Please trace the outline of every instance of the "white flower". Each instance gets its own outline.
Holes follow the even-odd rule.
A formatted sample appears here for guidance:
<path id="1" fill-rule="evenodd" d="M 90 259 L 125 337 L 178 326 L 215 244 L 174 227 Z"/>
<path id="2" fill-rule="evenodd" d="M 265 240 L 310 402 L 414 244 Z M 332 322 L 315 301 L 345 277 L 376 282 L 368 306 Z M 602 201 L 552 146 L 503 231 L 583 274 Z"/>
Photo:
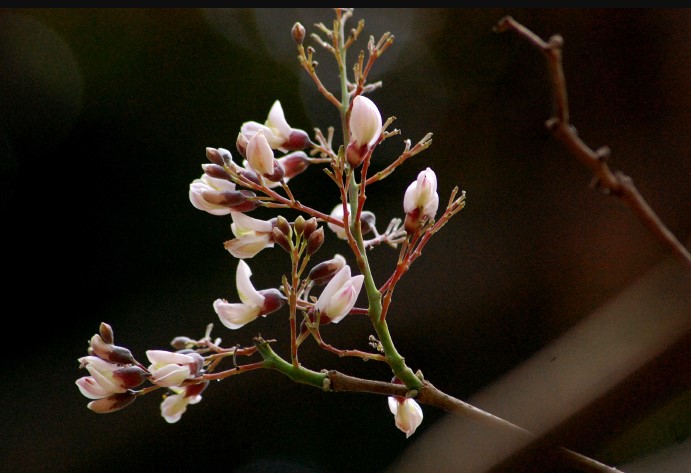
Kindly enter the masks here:
<path id="1" fill-rule="evenodd" d="M 328 227 L 336 234 L 338 238 L 346 240 L 347 238 L 345 229 L 343 226 L 339 226 L 331 222 L 327 222 Z M 333 209 L 330 214 L 331 217 L 342 222 L 344 218 L 343 207 L 342 203 L 338 203 Z M 349 213 L 349 221 L 351 216 Z"/>
<path id="2" fill-rule="evenodd" d="M 263 132 L 271 149 L 277 149 L 284 152 L 305 149 L 309 143 L 309 138 L 306 132 L 302 130 L 293 128 L 287 123 L 280 101 L 276 100 L 272 106 L 264 125 L 254 121 L 249 121 L 242 124 L 241 129 L 241 133 L 248 141 L 259 132 Z"/>
<path id="3" fill-rule="evenodd" d="M 184 354 L 160 350 L 149 350 L 145 353 L 151 364 L 148 368 L 152 376 L 151 381 L 155 384 L 166 387 L 178 386 L 187 379 L 194 378 L 202 366 L 203 360 L 199 354 L 195 353 Z"/>
<path id="4" fill-rule="evenodd" d="M 199 179 L 195 179 L 190 185 L 189 190 L 189 198 L 193 206 L 198 209 L 205 211 L 213 215 L 227 215 L 230 211 L 228 205 L 222 204 L 225 200 L 222 194 L 226 192 L 236 193 L 236 187 L 234 183 L 224 179 L 214 178 L 204 174 Z"/>
<path id="5" fill-rule="evenodd" d="M 438 209 L 439 199 L 437 192 L 437 179 L 433 170 L 429 167 L 419 173 L 416 181 L 410 184 L 405 192 L 403 204 L 404 211 L 409 214 L 414 212 L 419 209 L 419 217 L 434 218 Z"/>
<path id="6" fill-rule="evenodd" d="M 423 413 L 419 404 L 413 398 L 404 398 L 396 396 L 388 396 L 388 403 L 391 413 L 395 416 L 395 421 L 396 427 L 405 433 L 408 439 L 416 430 L 423 420 Z"/>
<path id="7" fill-rule="evenodd" d="M 274 243 L 272 235 L 273 223 L 270 221 L 264 221 L 250 217 L 240 212 L 230 211 L 233 222 L 231 225 L 231 229 L 236 238 L 225 242 L 224 247 L 235 257 L 239 259 L 247 258 L 251 258 L 264 249 L 273 247 Z"/>
<path id="8" fill-rule="evenodd" d="M 241 303 L 229 303 L 224 299 L 217 299 L 213 304 L 214 309 L 223 324 L 230 329 L 237 329 L 254 320 L 261 315 L 264 316 L 276 310 L 282 306 L 284 301 L 278 290 L 274 289 L 265 290 L 260 292 L 255 289 L 250 280 L 252 273 L 248 265 L 244 260 L 240 259 L 238 265 L 236 273 L 236 286 Z"/>
<path id="9" fill-rule="evenodd" d="M 247 160 L 251 168 L 258 174 L 265 176 L 273 174 L 276 161 L 274 155 L 272 148 L 270 146 L 264 133 L 260 130 L 249 140 L 246 151 L 247 155 Z"/>
<path id="10" fill-rule="evenodd" d="M 188 405 L 198 404 L 202 398 L 201 393 L 205 388 L 208 383 L 188 386 L 184 388 L 178 387 L 173 387 L 169 388 L 176 394 L 169 395 L 165 397 L 160 406 L 161 414 L 164 419 L 169 423 L 176 423 L 186 411 Z"/>
<path id="11" fill-rule="evenodd" d="M 349 122 L 350 130 L 350 143 L 354 143 L 359 147 L 366 146 L 370 148 L 374 146 L 380 137 L 382 125 L 382 120 L 381 115 L 377 107 L 369 98 L 359 95 L 354 100 Z"/>
<path id="12" fill-rule="evenodd" d="M 137 366 L 121 366 L 104 360 L 96 356 L 86 356 L 79 359 L 80 365 L 86 368 L 91 376 L 86 376 L 77 380 L 76 383 L 81 393 L 86 397 L 90 399 L 100 399 L 116 393 L 124 393 L 129 389 L 140 385 L 144 380 L 146 376 L 146 372 Z"/>
<path id="13" fill-rule="evenodd" d="M 349 266 L 345 264 L 336 274 L 325 287 L 314 306 L 314 309 L 319 311 L 320 315 L 329 318 L 331 322 L 337 323 L 347 315 L 353 307 L 359 295 L 364 279 L 363 275 L 351 276 L 351 270 Z"/>

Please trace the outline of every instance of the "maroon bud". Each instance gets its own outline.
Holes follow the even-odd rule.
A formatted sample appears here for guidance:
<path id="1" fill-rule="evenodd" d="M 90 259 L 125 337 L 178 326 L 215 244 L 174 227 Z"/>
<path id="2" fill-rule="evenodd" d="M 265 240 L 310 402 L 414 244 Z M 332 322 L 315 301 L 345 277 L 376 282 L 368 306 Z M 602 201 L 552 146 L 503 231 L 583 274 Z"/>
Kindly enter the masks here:
<path id="1" fill-rule="evenodd" d="M 272 228 L 272 240 L 276 243 L 289 253 L 292 251 L 290 241 L 286 235 L 277 227 Z"/>
<path id="2" fill-rule="evenodd" d="M 278 182 L 285 177 L 285 171 L 282 165 L 277 161 L 279 160 L 274 159 L 274 163 L 273 172 L 270 174 L 264 174 L 263 176 L 267 179 L 273 182 Z"/>
<path id="3" fill-rule="evenodd" d="M 205 381 L 200 383 L 186 386 L 185 391 L 185 397 L 193 397 L 198 395 L 202 393 L 209 385 L 209 381 Z"/>
<path id="4" fill-rule="evenodd" d="M 113 371 L 113 377 L 118 380 L 121 387 L 125 389 L 129 389 L 134 388 L 142 384 L 150 375 L 147 371 L 138 366 L 129 366 Z"/>
<path id="5" fill-rule="evenodd" d="M 209 147 L 207 147 L 206 150 L 206 154 L 207 158 L 210 162 L 215 164 L 219 166 L 223 166 L 224 165 L 224 161 L 221 152 L 217 149 Z"/>
<path id="6" fill-rule="evenodd" d="M 285 302 L 285 298 L 282 294 L 278 289 L 273 288 L 260 291 L 258 292 L 265 298 L 264 303 L 261 309 L 261 315 L 265 316 L 279 309 L 283 306 Z"/>
<path id="7" fill-rule="evenodd" d="M 363 211 L 360 218 L 361 224 L 362 234 L 366 234 L 370 232 L 375 228 L 376 221 L 376 217 L 373 212 L 367 211 Z"/>
<path id="8" fill-rule="evenodd" d="M 110 325 L 102 321 L 99 328 L 99 332 L 102 339 L 105 343 L 110 344 L 114 343 L 114 334 L 112 329 Z"/>
<path id="9" fill-rule="evenodd" d="M 277 159 L 282 166 L 284 167 L 286 178 L 292 178 L 306 170 L 312 162 L 303 151 L 296 151 Z"/>
<path id="10" fill-rule="evenodd" d="M 306 36 L 306 31 L 304 27 L 298 22 L 296 22 L 293 26 L 291 30 L 291 33 L 293 38 L 296 43 L 296 44 L 300 45 L 304 42 L 305 34 Z"/>
<path id="11" fill-rule="evenodd" d="M 311 145 L 311 141 L 308 134 L 304 130 L 298 129 L 292 129 L 290 134 L 288 138 L 280 147 L 288 151 L 292 151 L 303 150 Z"/>
<path id="12" fill-rule="evenodd" d="M 308 276 L 308 278 L 316 285 L 321 286 L 327 284 L 340 269 L 342 269 L 345 264 L 345 259 L 341 256 L 320 263 L 313 267 Z"/>
<path id="13" fill-rule="evenodd" d="M 136 394 L 129 392 L 117 393 L 91 402 L 86 406 L 94 412 L 103 414 L 117 411 L 129 405 L 136 399 Z"/>
<path id="14" fill-rule="evenodd" d="M 236 142 L 236 148 L 243 158 L 247 159 L 247 152 L 246 154 L 247 147 L 249 140 L 240 132 L 237 137 Z"/>
<path id="15" fill-rule="evenodd" d="M 407 213 L 404 222 L 404 227 L 407 233 L 411 234 L 416 232 L 420 228 L 422 223 L 420 217 L 420 208 L 416 208 L 411 212 Z"/>
<path id="16" fill-rule="evenodd" d="M 202 168 L 206 175 L 215 178 L 227 180 L 231 181 L 230 175 L 223 166 L 215 164 L 203 164 Z"/>
<path id="17" fill-rule="evenodd" d="M 238 174 L 239 174 L 255 184 L 259 185 L 261 184 L 257 175 L 253 170 L 243 169 L 245 168 L 242 168 L 238 169 Z"/>
<path id="18" fill-rule="evenodd" d="M 362 146 L 357 146 L 356 142 L 352 142 L 347 146 L 346 151 L 346 157 L 348 162 L 352 168 L 356 168 L 363 162 L 368 150 L 367 144 L 363 144 Z"/>
<path id="19" fill-rule="evenodd" d="M 198 353 L 193 351 L 186 354 L 194 359 L 194 362 L 189 364 L 190 370 L 190 375 L 195 376 L 201 372 L 203 368 L 204 364 L 204 358 Z"/>
<path id="20" fill-rule="evenodd" d="M 135 361 L 131 353 L 128 349 L 107 343 L 102 339 L 100 335 L 95 334 L 90 341 L 90 346 L 94 355 L 106 361 L 117 364 L 134 364 Z"/>
<path id="21" fill-rule="evenodd" d="M 321 247 L 324 242 L 324 232 L 323 227 L 318 228 L 318 229 L 311 233 L 307 240 L 307 245 L 306 250 L 308 255 L 312 255 Z"/>
<path id="22" fill-rule="evenodd" d="M 311 218 L 305 222 L 305 227 L 303 232 L 305 236 L 309 238 L 310 235 L 317 229 L 318 223 L 316 218 L 314 217 Z"/>
<path id="23" fill-rule="evenodd" d="M 232 210 L 243 213 L 253 210 L 259 206 L 259 202 L 253 198 L 257 195 L 251 191 L 243 190 L 239 191 L 244 195 L 246 199 L 241 203 L 237 205 L 231 206 Z"/>
<path id="24" fill-rule="evenodd" d="M 275 226 L 285 235 L 289 237 L 291 236 L 292 232 L 291 227 L 288 221 L 284 217 L 279 215 L 276 219 L 276 221 Z"/>

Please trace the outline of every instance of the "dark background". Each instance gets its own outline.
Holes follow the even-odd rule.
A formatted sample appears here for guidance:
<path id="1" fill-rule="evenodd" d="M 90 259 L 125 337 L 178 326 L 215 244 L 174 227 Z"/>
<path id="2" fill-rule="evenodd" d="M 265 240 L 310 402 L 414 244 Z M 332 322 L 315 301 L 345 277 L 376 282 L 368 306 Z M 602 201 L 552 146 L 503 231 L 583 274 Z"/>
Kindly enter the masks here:
<path id="1" fill-rule="evenodd" d="M 77 365 L 102 320 L 114 327 L 116 341 L 146 363 L 145 349 L 165 349 L 176 334 L 200 338 L 209 322 L 226 345 L 250 345 L 254 335 L 277 339 L 276 350 L 285 354 L 289 326 L 280 312 L 232 333 L 218 322 L 211 304 L 218 297 L 235 300 L 235 261 L 221 246 L 231 236 L 228 217 L 215 217 L 192 208 L 187 195 L 189 183 L 200 176 L 206 146 L 231 149 L 243 121 L 264 121 L 273 100 L 280 99 L 290 125 L 307 130 L 338 125 L 337 117 L 298 65 L 289 29 L 298 20 L 312 33 L 314 22 L 332 22 L 330 9 L 65 9 L 0 9 L 0 205 L 3 241 L 4 354 L 2 364 L 0 468 L 9 472 L 228 471 L 346 472 L 384 470 L 446 415 L 425 407 L 425 421 L 410 440 L 396 429 L 383 397 L 365 394 L 327 394 L 294 383 L 275 372 L 256 371 L 212 385 L 177 424 L 169 425 L 159 416 L 159 394 L 145 396 L 123 411 L 107 415 L 92 414 L 73 381 L 87 373 Z M 495 34 L 491 28 L 508 13 L 545 39 L 557 32 L 565 37 L 564 62 L 573 122 L 583 140 L 595 149 L 606 144 L 613 150 L 611 167 L 626 172 L 671 231 L 686 244 L 691 233 L 690 145 L 691 101 L 691 10 L 682 9 L 371 9 L 355 9 L 354 21 L 365 19 L 364 35 L 348 55 L 352 62 L 370 34 L 394 33 L 395 43 L 376 64 L 369 78 L 384 85 L 369 96 L 402 133 L 375 152 L 374 169 L 384 167 L 403 150 L 403 138 L 414 142 L 434 132 L 434 144 L 368 192 L 368 208 L 376 213 L 380 230 L 392 218 L 401 216 L 403 190 L 428 165 L 436 171 L 442 204 L 456 185 L 467 192 L 467 207 L 433 238 L 396 290 L 388 321 L 395 341 L 408 363 L 447 393 L 465 400 L 494 382 L 671 256 L 620 201 L 589 189 L 590 175 L 543 127 L 552 109 L 544 57 L 513 33 Z M 570 447 L 618 467 L 662 448 L 688 441 L 689 417 L 687 361 L 671 365 L 645 399 L 614 396 L 610 403 L 631 406 L 610 419 L 576 420 Z M 384 365 L 337 358 L 306 344 L 300 358 L 305 365 L 386 380 L 392 375 Z M 337 201 L 327 180 L 315 166 L 290 184 L 302 202 L 328 212 Z M 366 349 L 370 330 L 364 318 L 351 317 L 323 332 L 335 347 Z M 249 260 L 256 288 L 275 287 L 288 261 L 276 248 Z M 613 446 L 631 425 L 676 400 L 677 407 L 665 428 Z M 370 253 L 376 279 L 380 285 L 395 267 L 397 251 L 382 246 Z M 318 70 L 325 82 L 336 73 L 333 58 L 317 46 Z M 320 259 L 348 251 L 329 231 Z M 651 330 L 663 314 L 651 313 Z M 587 431 L 603 434 L 590 443 Z M 256 218 L 272 215 L 258 208 Z"/>

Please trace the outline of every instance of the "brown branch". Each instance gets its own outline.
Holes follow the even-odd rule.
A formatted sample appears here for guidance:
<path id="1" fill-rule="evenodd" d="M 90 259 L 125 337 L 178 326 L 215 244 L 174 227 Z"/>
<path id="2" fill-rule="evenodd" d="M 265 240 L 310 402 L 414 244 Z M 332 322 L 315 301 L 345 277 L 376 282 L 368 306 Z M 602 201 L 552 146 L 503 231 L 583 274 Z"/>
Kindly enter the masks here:
<path id="1" fill-rule="evenodd" d="M 439 408 L 452 414 L 469 418 L 488 426 L 516 434 L 527 440 L 532 440 L 536 438 L 534 434 L 521 427 L 451 396 L 441 391 L 427 381 L 423 381 L 423 386 L 419 392 L 409 391 L 404 385 L 364 379 L 351 376 L 335 371 L 328 371 L 327 375 L 329 382 L 329 390 L 336 392 L 364 392 L 383 395 L 398 396 L 410 396 L 415 398 L 419 403 Z M 556 445 L 551 445 L 550 447 L 557 450 L 568 462 L 586 472 L 622 473 L 621 471 L 573 451 Z"/>
<path id="2" fill-rule="evenodd" d="M 691 269 L 691 254 L 686 248 L 662 222 L 638 191 L 630 177 L 619 171 L 612 172 L 606 162 L 610 150 L 606 147 L 594 151 L 578 137 L 574 128 L 570 125 L 568 101 L 564 74 L 562 64 L 562 52 L 563 40 L 561 36 L 555 35 L 546 42 L 511 17 L 507 16 L 499 21 L 495 28 L 497 32 L 513 31 L 528 41 L 542 52 L 546 59 L 552 87 L 554 110 L 554 116 L 545 122 L 547 127 L 556 139 L 563 143 L 569 151 L 593 172 L 595 180 L 599 187 L 624 202 L 661 243 Z"/>

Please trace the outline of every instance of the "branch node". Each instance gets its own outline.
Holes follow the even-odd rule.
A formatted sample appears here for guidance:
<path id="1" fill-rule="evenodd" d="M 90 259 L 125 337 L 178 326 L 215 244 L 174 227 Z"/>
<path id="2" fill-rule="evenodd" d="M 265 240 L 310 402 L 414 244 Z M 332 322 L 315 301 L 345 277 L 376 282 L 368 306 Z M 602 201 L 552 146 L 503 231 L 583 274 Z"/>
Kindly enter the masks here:
<path id="1" fill-rule="evenodd" d="M 604 146 L 599 148 L 599 149 L 595 151 L 595 157 L 599 162 L 603 163 L 607 162 L 607 161 L 611 155 L 611 150 L 608 146 Z"/>
<path id="2" fill-rule="evenodd" d="M 548 43 L 549 47 L 553 49 L 559 49 L 563 46 L 564 42 L 563 36 L 556 34 L 549 38 Z"/>
<path id="3" fill-rule="evenodd" d="M 553 131 L 557 129 L 561 122 L 559 118 L 557 117 L 553 117 L 549 119 L 544 123 L 546 127 L 549 131 Z"/>

